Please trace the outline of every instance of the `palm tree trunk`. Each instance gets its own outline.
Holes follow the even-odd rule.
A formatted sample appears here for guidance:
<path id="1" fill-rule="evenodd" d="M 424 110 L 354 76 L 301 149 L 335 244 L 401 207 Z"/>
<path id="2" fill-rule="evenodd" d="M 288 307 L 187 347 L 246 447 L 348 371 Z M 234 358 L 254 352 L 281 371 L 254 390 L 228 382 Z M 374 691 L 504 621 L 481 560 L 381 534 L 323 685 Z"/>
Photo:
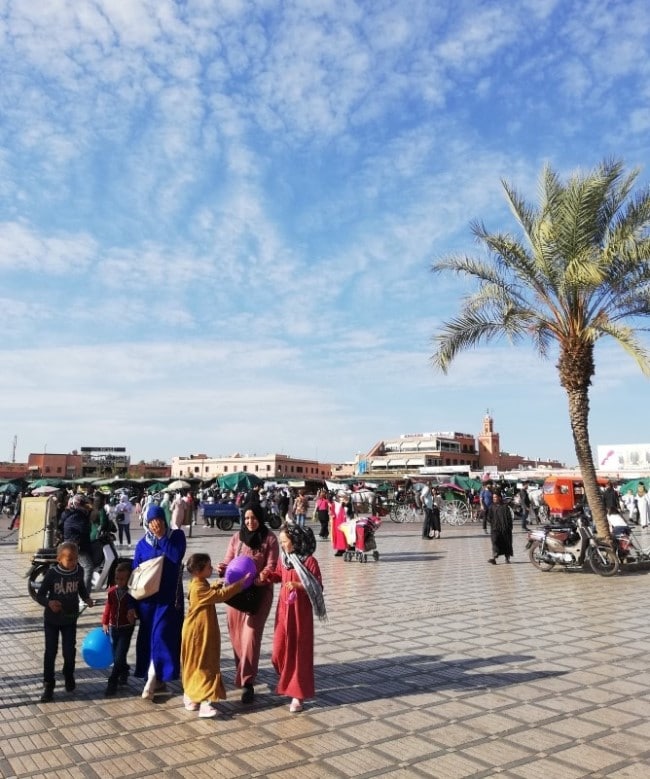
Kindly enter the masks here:
<path id="1" fill-rule="evenodd" d="M 588 426 L 589 404 L 588 390 L 585 386 L 569 389 L 565 387 L 568 396 L 569 408 L 569 416 L 577 459 L 579 464 L 583 480 L 586 499 L 591 510 L 596 527 L 597 536 L 603 539 L 610 540 L 611 536 L 601 493 L 598 484 L 589 437 Z"/>

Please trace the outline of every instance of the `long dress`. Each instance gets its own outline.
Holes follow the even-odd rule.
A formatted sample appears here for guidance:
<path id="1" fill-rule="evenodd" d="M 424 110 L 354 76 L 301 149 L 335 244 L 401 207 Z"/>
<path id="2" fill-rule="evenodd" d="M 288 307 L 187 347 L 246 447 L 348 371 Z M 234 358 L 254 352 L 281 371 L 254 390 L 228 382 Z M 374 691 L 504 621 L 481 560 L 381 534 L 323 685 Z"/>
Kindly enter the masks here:
<path id="1" fill-rule="evenodd" d="M 150 664 L 153 660 L 156 676 L 159 681 L 170 681 L 180 678 L 180 656 L 181 636 L 184 611 L 182 577 L 182 563 L 186 548 L 186 539 L 183 530 L 174 530 L 167 536 L 157 541 L 155 547 L 150 545 L 144 536 L 137 544 L 134 555 L 133 568 L 137 567 L 140 563 L 161 555 L 165 555 L 159 591 L 150 597 L 140 600 L 138 606 L 139 626 L 136 644 L 136 655 L 135 676 L 139 678 L 147 677 Z"/>
<path id="2" fill-rule="evenodd" d="M 307 593 L 301 588 L 294 590 L 295 598 L 284 585 L 288 582 L 301 582 L 295 569 L 286 569 L 280 559 L 272 576 L 273 581 L 282 582 L 277 605 L 272 653 L 272 664 L 279 676 L 276 690 L 278 694 L 290 696 L 302 700 L 315 697 L 314 667 L 314 640 L 313 609 Z M 321 573 L 317 560 L 309 555 L 302 563 L 322 585 Z"/>
<path id="3" fill-rule="evenodd" d="M 221 580 L 211 583 L 204 579 L 193 579 L 190 584 L 188 597 L 189 601 L 189 608 L 183 624 L 181 651 L 182 681 L 185 695 L 193 702 L 211 702 L 227 698 L 220 670 L 221 638 L 215 605 L 228 599 L 241 590 L 243 584 L 239 582 L 227 586 Z"/>
<path id="4" fill-rule="evenodd" d="M 512 537 L 513 519 L 511 511 L 509 507 L 501 503 L 497 503 L 493 502 L 488 509 L 487 516 L 488 522 L 490 523 L 492 548 L 494 558 L 503 555 L 507 558 L 513 557 L 513 542 Z"/>
<path id="5" fill-rule="evenodd" d="M 258 670 L 264 628 L 271 609 L 273 598 L 273 587 L 271 583 L 261 585 L 263 593 L 258 611 L 254 614 L 243 612 L 231 607 L 227 606 L 227 624 L 236 666 L 235 679 L 235 686 L 254 685 Z M 223 562 L 227 565 L 235 556 L 244 555 L 251 557 L 255 563 L 258 577 L 263 570 L 267 575 L 275 569 L 279 555 L 279 544 L 276 536 L 270 530 L 259 549 L 252 549 L 240 541 L 238 532 L 232 536 Z"/>
<path id="6" fill-rule="evenodd" d="M 347 508 L 345 503 L 335 502 L 332 518 L 331 537 L 333 549 L 337 551 L 345 551 L 348 545 L 345 537 L 339 526 L 348 520 Z"/>

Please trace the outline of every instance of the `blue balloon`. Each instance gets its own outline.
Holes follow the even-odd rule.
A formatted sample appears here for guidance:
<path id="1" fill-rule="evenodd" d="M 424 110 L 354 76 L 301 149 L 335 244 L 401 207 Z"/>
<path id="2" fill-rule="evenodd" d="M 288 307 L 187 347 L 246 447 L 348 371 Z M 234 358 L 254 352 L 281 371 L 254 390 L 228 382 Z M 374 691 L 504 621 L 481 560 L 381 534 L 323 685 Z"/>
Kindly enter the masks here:
<path id="1" fill-rule="evenodd" d="M 85 637 L 82 644 L 82 655 L 84 660 L 89 667 L 97 669 L 105 669 L 113 663 L 113 658 L 112 645 L 110 637 L 104 633 L 103 628 L 98 627 L 91 630 Z"/>
<path id="2" fill-rule="evenodd" d="M 233 559 L 228 565 L 226 569 L 224 579 L 227 584 L 231 584 L 236 582 L 243 578 L 246 574 L 251 574 L 247 583 L 245 583 L 243 589 L 246 589 L 252 585 L 257 573 L 256 565 L 253 559 L 245 555 L 241 555 Z"/>

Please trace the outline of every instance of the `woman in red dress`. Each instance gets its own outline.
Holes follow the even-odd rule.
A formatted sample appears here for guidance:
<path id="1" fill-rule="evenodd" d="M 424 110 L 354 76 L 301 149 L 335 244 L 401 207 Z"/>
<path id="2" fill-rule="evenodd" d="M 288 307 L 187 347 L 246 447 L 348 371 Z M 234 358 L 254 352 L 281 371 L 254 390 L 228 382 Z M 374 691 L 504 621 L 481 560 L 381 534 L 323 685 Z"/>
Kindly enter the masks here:
<path id="1" fill-rule="evenodd" d="M 278 534 L 282 552 L 274 572 L 263 576 L 269 582 L 281 582 L 276 614 L 272 656 L 272 663 L 279 676 L 277 694 L 292 696 L 289 712 L 296 713 L 303 711 L 303 700 L 315 696 L 314 667 L 314 633 L 313 616 L 315 611 L 319 619 L 325 620 L 327 616 L 323 596 L 321 573 L 316 559 L 312 556 L 317 545 L 311 528 L 286 523 Z"/>
<path id="2" fill-rule="evenodd" d="M 332 505 L 332 531 L 331 535 L 332 545 L 335 551 L 335 556 L 342 556 L 346 550 L 348 545 L 346 538 L 340 528 L 340 525 L 353 517 L 354 513 L 349 495 L 340 494 L 337 499 Z"/>

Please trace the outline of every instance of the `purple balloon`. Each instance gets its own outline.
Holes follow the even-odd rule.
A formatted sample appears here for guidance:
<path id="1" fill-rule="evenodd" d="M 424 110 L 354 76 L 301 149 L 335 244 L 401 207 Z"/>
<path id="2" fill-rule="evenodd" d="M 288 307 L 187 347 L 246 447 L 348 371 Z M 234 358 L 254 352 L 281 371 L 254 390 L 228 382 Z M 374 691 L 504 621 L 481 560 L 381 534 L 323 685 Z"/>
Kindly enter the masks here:
<path id="1" fill-rule="evenodd" d="M 241 555 L 233 559 L 228 565 L 226 569 L 224 579 L 227 584 L 231 584 L 240 580 L 247 574 L 252 574 L 247 583 L 245 583 L 243 589 L 246 589 L 253 584 L 253 581 L 257 574 L 256 566 L 253 559 L 245 555 Z"/>

